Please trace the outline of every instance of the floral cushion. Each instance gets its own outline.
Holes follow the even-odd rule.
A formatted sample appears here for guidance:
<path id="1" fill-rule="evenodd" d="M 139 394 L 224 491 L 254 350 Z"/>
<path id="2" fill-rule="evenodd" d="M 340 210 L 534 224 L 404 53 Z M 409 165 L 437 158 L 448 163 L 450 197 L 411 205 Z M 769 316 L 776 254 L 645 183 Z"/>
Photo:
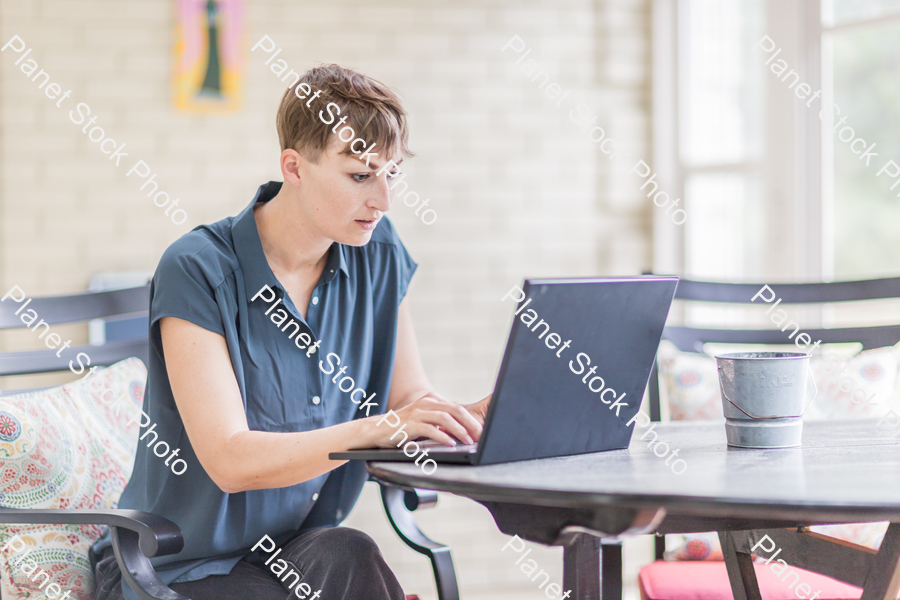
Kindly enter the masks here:
<path id="1" fill-rule="evenodd" d="M 670 534 L 666 536 L 666 550 L 664 554 L 665 560 L 671 561 L 724 560 L 718 536 L 714 531 L 704 533 L 678 534 Z M 808 528 L 813 532 L 832 537 L 877 550 L 887 530 L 888 522 L 876 522 L 872 523 L 824 525 Z"/>
<path id="2" fill-rule="evenodd" d="M 136 451 L 138 428 L 136 422 L 127 425 L 135 411 L 141 408 L 147 371 L 140 359 L 130 358 L 105 369 L 96 371 L 94 376 L 51 389 L 0 398 L 0 506 L 9 508 L 80 509 L 114 509 L 130 476 Z M 101 527 L 92 525 L 0 525 L 0 542 L 18 535 L 28 546 L 20 554 L 0 553 L 0 577 L 4 598 L 36 598 L 45 594 L 37 585 L 45 583 L 43 577 L 34 582 L 9 562 L 31 550 L 22 567 L 27 567 L 31 558 L 63 590 L 71 590 L 71 597 L 81 600 L 93 599 L 93 577 L 87 551 L 101 535 Z"/>
<path id="3" fill-rule="evenodd" d="M 880 417 L 892 408 L 900 414 L 900 400 L 895 393 L 898 381 L 898 363 L 900 359 L 900 348 L 895 346 L 862 351 L 855 355 L 842 357 L 832 353 L 811 358 L 810 365 L 818 392 L 806 416 L 811 419 L 840 418 L 863 418 Z M 723 414 L 715 359 L 705 354 L 682 352 L 669 341 L 663 340 L 660 345 L 658 357 L 661 402 L 664 415 L 668 414 L 670 420 L 692 420 L 722 418 Z M 739 351 L 733 347 L 728 351 Z"/>
<path id="4" fill-rule="evenodd" d="M 881 417 L 896 404 L 894 397 L 898 371 L 898 349 L 894 346 L 863 351 L 848 360 L 842 360 L 831 355 L 811 359 L 811 367 L 819 394 L 807 413 L 807 418 L 816 419 Z"/>
<path id="5" fill-rule="evenodd" d="M 876 550 L 879 548 L 888 526 L 889 522 L 876 522 L 872 523 L 844 524 L 813 526 L 809 528 L 812 531 L 824 535 L 840 539 Z"/>
<path id="6" fill-rule="evenodd" d="M 666 543 L 667 549 L 664 555 L 665 560 L 674 561 L 701 560 L 723 560 L 723 555 L 718 537 L 715 532 L 707 533 L 677 534 L 666 535 Z"/>
<path id="7" fill-rule="evenodd" d="M 660 390 L 660 399 L 663 406 L 663 414 L 668 414 L 670 420 L 695 420 L 723 418 L 723 411 L 720 395 L 717 369 L 715 360 L 704 354 L 682 352 L 672 343 L 664 339 L 659 346 L 658 359 Z"/>

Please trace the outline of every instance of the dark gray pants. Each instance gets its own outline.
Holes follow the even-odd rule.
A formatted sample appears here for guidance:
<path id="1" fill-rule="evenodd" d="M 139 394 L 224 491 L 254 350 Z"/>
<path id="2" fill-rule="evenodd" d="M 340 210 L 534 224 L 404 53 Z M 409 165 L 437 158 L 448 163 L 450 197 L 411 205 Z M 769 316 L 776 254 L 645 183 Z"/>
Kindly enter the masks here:
<path id="1" fill-rule="evenodd" d="M 313 594 L 321 590 L 320 600 L 404 600 L 405 596 L 396 578 L 387 565 L 375 543 L 367 534 L 351 528 L 334 527 L 314 530 L 301 534 L 282 545 L 283 550 L 278 556 L 290 565 L 313 590 L 305 600 L 311 600 Z M 169 584 L 171 589 L 194 600 L 283 600 L 300 597 L 288 589 L 288 585 L 297 583 L 294 577 L 283 583 L 265 566 L 254 564 L 243 558 L 228 575 L 213 575 L 198 581 Z M 121 574 L 110 547 L 99 558 L 95 567 L 96 587 L 96 600 L 123 600 Z"/>

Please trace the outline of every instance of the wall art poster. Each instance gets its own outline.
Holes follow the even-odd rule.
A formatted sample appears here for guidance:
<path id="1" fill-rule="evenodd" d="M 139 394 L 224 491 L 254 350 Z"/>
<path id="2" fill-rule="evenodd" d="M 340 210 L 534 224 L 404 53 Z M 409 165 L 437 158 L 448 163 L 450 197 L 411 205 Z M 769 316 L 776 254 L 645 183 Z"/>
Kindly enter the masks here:
<path id="1" fill-rule="evenodd" d="M 237 111 L 240 105 L 244 63 L 245 23 L 243 0 L 176 0 L 176 9 L 173 81 L 174 103 L 177 110 L 193 113 L 220 113 Z"/>

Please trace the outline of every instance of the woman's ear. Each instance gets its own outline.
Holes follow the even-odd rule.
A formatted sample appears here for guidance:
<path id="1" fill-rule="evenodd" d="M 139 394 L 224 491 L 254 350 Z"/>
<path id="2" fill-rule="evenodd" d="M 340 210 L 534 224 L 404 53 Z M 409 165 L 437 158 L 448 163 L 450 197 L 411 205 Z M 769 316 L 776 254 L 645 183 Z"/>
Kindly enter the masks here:
<path id="1" fill-rule="evenodd" d="M 293 149 L 286 149 L 281 153 L 280 161 L 282 174 L 285 182 L 298 187 L 301 183 L 301 168 L 306 161 L 300 153 Z"/>

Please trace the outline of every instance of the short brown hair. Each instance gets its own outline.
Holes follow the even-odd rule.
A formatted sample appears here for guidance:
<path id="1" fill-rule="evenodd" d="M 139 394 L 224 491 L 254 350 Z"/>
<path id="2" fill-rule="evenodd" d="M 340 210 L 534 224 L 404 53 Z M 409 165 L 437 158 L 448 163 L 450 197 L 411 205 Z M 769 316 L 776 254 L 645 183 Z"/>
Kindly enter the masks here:
<path id="1" fill-rule="evenodd" d="M 387 161 L 396 149 L 405 157 L 413 156 L 408 147 L 407 114 L 396 94 L 383 84 L 362 74 L 335 64 L 328 64 L 310 69 L 285 91 L 276 116 L 276 125 L 282 150 L 292 148 L 316 163 L 332 137 L 349 125 L 355 134 L 351 142 L 358 137 L 366 142 L 366 147 L 376 144 L 375 152 L 381 148 L 380 158 Z M 333 126 L 322 121 L 318 113 L 329 114 L 325 109 L 330 102 L 340 107 L 340 117 L 348 117 L 340 131 L 332 133 Z M 318 90 L 322 93 L 307 107 L 309 100 Z M 342 152 L 350 155 L 349 147 Z M 339 120 L 332 115 L 332 123 Z"/>

